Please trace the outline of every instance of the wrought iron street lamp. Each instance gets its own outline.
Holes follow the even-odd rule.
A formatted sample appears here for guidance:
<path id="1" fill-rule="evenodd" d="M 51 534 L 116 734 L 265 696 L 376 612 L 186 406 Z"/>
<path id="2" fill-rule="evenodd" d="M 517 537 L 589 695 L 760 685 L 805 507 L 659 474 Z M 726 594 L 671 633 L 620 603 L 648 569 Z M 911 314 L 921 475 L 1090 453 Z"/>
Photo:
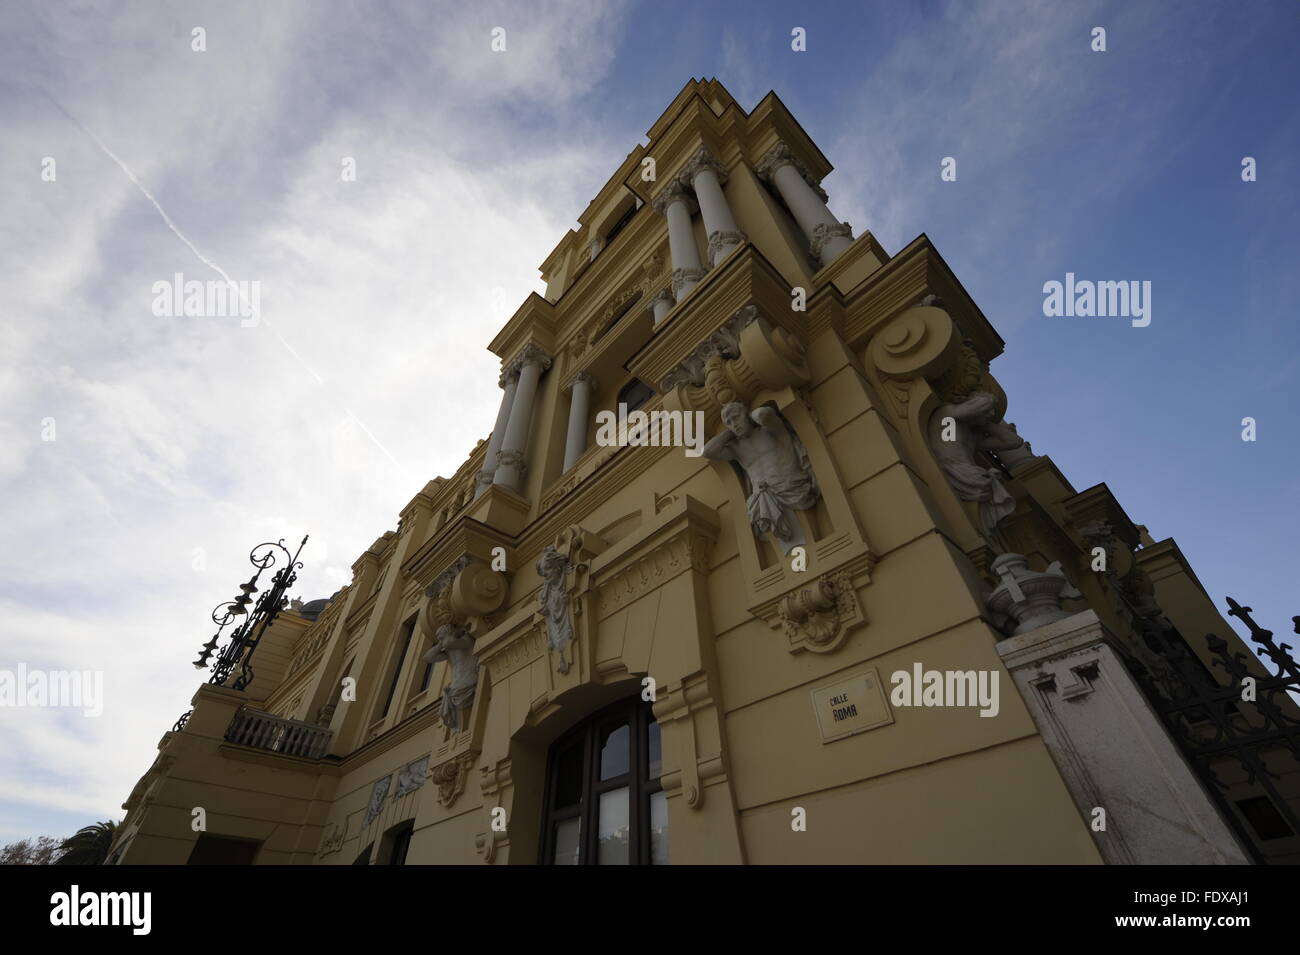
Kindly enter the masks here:
<path id="1" fill-rule="evenodd" d="M 252 577 L 238 589 L 242 592 L 235 599 L 218 605 L 212 612 L 212 619 L 218 628 L 194 662 L 196 669 L 206 669 L 225 629 L 239 619 L 244 618 L 229 635 L 229 641 L 211 666 L 212 674 L 209 682 L 216 685 L 225 685 L 238 664 L 239 671 L 231 686 L 236 690 L 243 691 L 254 678 L 251 659 L 263 635 L 287 603 L 286 591 L 297 580 L 297 572 L 303 566 L 298 558 L 308 538 L 304 536 L 296 552 L 291 555 L 281 538 L 277 543 L 266 542 L 258 545 L 250 552 L 250 561 L 257 570 Z M 271 585 L 257 600 L 250 614 L 248 607 L 258 590 L 258 583 L 263 572 L 275 566 L 282 559 L 283 563 L 271 578 Z"/>

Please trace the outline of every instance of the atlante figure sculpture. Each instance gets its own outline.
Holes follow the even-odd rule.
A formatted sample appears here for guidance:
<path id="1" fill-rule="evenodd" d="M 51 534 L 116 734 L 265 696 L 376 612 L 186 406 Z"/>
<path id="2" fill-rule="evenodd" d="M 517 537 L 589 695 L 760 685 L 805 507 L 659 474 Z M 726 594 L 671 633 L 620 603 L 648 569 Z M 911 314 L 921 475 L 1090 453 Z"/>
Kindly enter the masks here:
<path id="1" fill-rule="evenodd" d="M 478 664 L 473 651 L 474 639 L 465 629 L 446 622 L 437 628 L 434 646 L 423 657 L 424 662 L 431 663 L 448 660 L 451 670 L 451 679 L 443 693 L 440 713 L 442 721 L 450 730 L 458 732 L 463 729 L 462 718 L 464 711 L 471 703 L 475 694 L 478 677 Z"/>
<path id="2" fill-rule="evenodd" d="M 982 524 L 987 533 L 992 534 L 1000 523 L 1015 510 L 1016 501 L 1001 483 L 1001 472 L 995 468 L 986 468 L 975 461 L 977 451 L 1007 451 L 1024 446 L 1024 440 L 999 415 L 995 395 L 982 391 L 976 391 L 965 397 L 939 406 L 931 417 L 928 436 L 931 447 L 942 470 L 957 496 L 964 501 L 977 501 Z"/>
<path id="3" fill-rule="evenodd" d="M 795 512 L 813 508 L 820 493 L 806 450 L 786 426 L 779 414 L 768 405 L 751 410 L 739 400 L 723 404 L 721 416 L 726 429 L 707 443 L 702 453 L 713 460 L 738 462 L 751 485 L 747 500 L 747 512 L 755 531 L 760 535 L 771 533 L 786 553 L 806 541 Z"/>

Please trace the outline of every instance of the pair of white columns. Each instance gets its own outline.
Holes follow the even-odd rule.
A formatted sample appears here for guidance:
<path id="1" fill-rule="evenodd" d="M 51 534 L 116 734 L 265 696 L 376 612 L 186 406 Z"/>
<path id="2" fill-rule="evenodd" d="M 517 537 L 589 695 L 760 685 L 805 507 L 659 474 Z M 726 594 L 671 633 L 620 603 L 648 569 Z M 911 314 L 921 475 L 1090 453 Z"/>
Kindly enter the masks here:
<path id="1" fill-rule="evenodd" d="M 852 228 L 846 223 L 838 221 L 828 208 L 824 191 L 810 182 L 805 168 L 784 142 L 778 142 L 760 161 L 755 168 L 759 177 L 771 183 L 777 190 L 810 243 L 810 254 L 823 266 L 827 265 L 853 244 Z"/>
<path id="2" fill-rule="evenodd" d="M 490 484 L 503 485 L 517 492 L 522 490 L 522 480 L 526 472 L 526 451 L 534 403 L 541 374 L 551 367 L 552 359 L 534 344 L 530 344 L 503 370 L 501 381 L 504 393 L 485 457 L 485 465 L 477 477 L 476 498 L 482 495 Z"/>
<path id="3" fill-rule="evenodd" d="M 668 221 L 670 253 L 673 267 L 671 289 L 674 301 L 679 301 L 695 287 L 705 274 L 692 228 L 692 216 L 697 209 L 701 214 L 709 241 L 709 265 L 714 266 L 748 238 L 737 226 L 722 188 L 726 180 L 726 173 L 720 162 L 705 148 L 701 148 L 686 166 L 661 192 L 655 201 L 655 207 Z M 656 323 L 662 319 L 659 305 L 655 302 Z M 672 306 L 668 305 L 661 310 L 664 315 Z"/>

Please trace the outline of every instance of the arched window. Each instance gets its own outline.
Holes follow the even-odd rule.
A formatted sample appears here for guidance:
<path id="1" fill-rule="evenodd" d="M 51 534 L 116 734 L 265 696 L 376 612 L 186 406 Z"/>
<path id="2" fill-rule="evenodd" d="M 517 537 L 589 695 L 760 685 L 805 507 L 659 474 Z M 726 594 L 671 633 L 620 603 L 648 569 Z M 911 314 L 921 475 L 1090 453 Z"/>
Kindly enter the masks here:
<path id="1" fill-rule="evenodd" d="M 649 704 L 637 697 L 602 710 L 565 734 L 550 748 L 545 796 L 541 861 L 545 864 L 668 864 L 667 798 L 660 785 L 661 761 L 660 730 Z"/>
<path id="2" fill-rule="evenodd" d="M 618 392 L 616 404 L 625 404 L 629 413 L 644 405 L 653 395 L 655 391 L 638 379 L 634 378 Z"/>

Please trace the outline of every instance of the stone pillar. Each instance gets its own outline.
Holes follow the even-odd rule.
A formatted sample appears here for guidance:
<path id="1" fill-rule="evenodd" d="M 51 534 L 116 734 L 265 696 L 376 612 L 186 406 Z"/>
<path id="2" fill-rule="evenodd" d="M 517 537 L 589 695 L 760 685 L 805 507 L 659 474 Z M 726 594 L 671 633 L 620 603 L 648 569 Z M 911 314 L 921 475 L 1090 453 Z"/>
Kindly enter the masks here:
<path id="1" fill-rule="evenodd" d="M 586 372 L 579 372 L 569 387 L 571 398 L 563 466 L 563 471 L 567 472 L 586 449 L 586 438 L 589 413 L 590 397 L 596 388 L 596 381 L 592 375 Z"/>
<path id="2" fill-rule="evenodd" d="M 522 490 L 522 479 L 526 471 L 526 452 L 529 426 L 531 422 L 533 403 L 541 373 L 551 366 L 553 360 L 534 344 L 528 344 L 512 363 L 512 367 L 518 367 L 519 378 L 492 483 L 518 491 Z"/>
<path id="3" fill-rule="evenodd" d="M 668 223 L 670 254 L 672 261 L 672 290 L 675 298 L 678 302 L 702 279 L 704 274 L 695 240 L 690 218 L 697 207 L 681 183 L 674 179 L 655 200 L 655 210 L 666 216 Z"/>
<path id="4" fill-rule="evenodd" d="M 484 467 L 477 473 L 475 498 L 480 497 L 493 482 L 497 461 L 497 457 L 501 449 L 519 379 L 519 371 L 517 367 L 511 367 L 503 370 L 499 383 L 504 389 L 502 400 L 484 459 Z"/>
<path id="5" fill-rule="evenodd" d="M 664 319 L 675 304 L 674 298 L 670 289 L 666 286 L 654 296 L 649 303 L 653 313 L 654 325 L 658 325 Z"/>
<path id="6" fill-rule="evenodd" d="M 1110 643 L 1114 639 L 1091 609 L 1041 626 L 998 643 L 997 648 L 1104 860 L 1110 864 L 1247 864 L 1251 861 Z M 1092 829 L 1097 809 L 1105 810 L 1105 830 Z"/>
<path id="7" fill-rule="evenodd" d="M 590 261 L 593 261 L 604 247 L 604 242 L 603 238 L 597 237 L 589 241 L 587 248 Z"/>
<path id="8" fill-rule="evenodd" d="M 698 201 L 709 242 L 708 255 L 710 265 L 714 266 L 734 249 L 745 242 L 748 238 L 738 228 L 722 188 L 726 180 L 726 172 L 721 163 L 705 148 L 701 148 L 687 165 L 681 179 L 690 182 Z"/>
<path id="9" fill-rule="evenodd" d="M 848 223 L 839 222 L 826 205 L 826 193 L 809 181 L 806 170 L 783 142 L 779 142 L 757 163 L 756 172 L 761 178 L 773 184 L 810 242 L 810 253 L 823 265 L 827 265 L 852 244 L 852 231 Z"/>

